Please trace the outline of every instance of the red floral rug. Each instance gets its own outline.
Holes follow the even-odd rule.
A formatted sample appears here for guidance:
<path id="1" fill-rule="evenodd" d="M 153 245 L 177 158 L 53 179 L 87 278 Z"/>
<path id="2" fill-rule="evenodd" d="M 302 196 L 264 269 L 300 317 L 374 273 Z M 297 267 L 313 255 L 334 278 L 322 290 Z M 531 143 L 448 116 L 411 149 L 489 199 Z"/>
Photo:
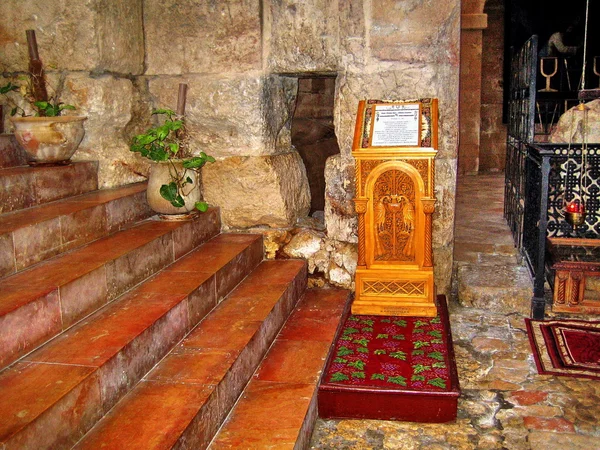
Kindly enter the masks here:
<path id="1" fill-rule="evenodd" d="M 526 323 L 535 361 L 540 374 L 547 374 L 600 379 L 600 321 L 562 320 L 540 321 L 526 319 Z"/>
<path id="2" fill-rule="evenodd" d="M 445 295 L 437 296 L 438 316 L 431 318 L 401 316 L 374 316 L 345 314 L 341 322 L 321 380 L 318 397 L 319 417 L 326 418 L 401 420 L 417 422 L 442 423 L 455 420 L 457 415 L 457 403 L 460 391 Z"/>
<path id="3" fill-rule="evenodd" d="M 328 367 L 324 378 L 326 382 L 344 385 L 386 388 L 401 386 L 405 389 L 424 390 L 446 390 L 450 385 L 449 365 L 445 331 L 439 316 L 431 318 L 349 315 L 342 327 L 334 348 L 333 358 Z"/>

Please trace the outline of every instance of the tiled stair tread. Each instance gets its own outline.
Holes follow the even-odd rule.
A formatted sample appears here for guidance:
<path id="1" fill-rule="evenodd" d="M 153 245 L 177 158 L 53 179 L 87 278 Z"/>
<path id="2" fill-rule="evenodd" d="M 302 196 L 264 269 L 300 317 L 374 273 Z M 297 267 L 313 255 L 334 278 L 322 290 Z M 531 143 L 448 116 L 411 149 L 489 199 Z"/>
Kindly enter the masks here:
<path id="1" fill-rule="evenodd" d="M 239 448 L 306 448 L 317 416 L 316 396 L 317 385 L 341 316 L 348 299 L 348 292 L 341 290 L 309 290 L 287 322 L 227 420 L 210 446 L 209 450 Z"/>
<path id="2" fill-rule="evenodd" d="M 22 210 L 6 213 L 0 216 L 0 234 L 7 233 L 61 216 L 71 214 L 93 206 L 109 202 L 130 195 L 145 191 L 147 183 L 142 182 L 120 187 L 95 191 L 68 198 Z"/>
<path id="3" fill-rule="evenodd" d="M 19 148 L 13 134 L 3 133 L 5 134 L 0 134 L 0 168 L 7 167 L 12 167 L 27 164 L 27 160 L 26 155 L 23 150 Z"/>
<path id="4" fill-rule="evenodd" d="M 118 297 L 151 276 L 165 268 L 204 242 L 218 234 L 220 227 L 218 209 L 212 208 L 192 221 L 172 222 L 149 220 L 78 249 L 55 257 L 26 270 L 0 280 L 0 327 L 3 331 L 0 335 L 0 368 L 6 366 Z M 217 279 L 221 290 L 226 289 L 231 280 L 240 275 L 234 271 L 227 271 L 227 275 Z M 262 242 L 257 241 L 254 252 L 262 259 Z M 192 311 L 194 315 L 203 313 L 200 309 Z"/>
<path id="5" fill-rule="evenodd" d="M 185 224 L 187 222 L 147 220 L 137 225 L 91 243 L 86 246 L 66 254 L 55 257 L 23 272 L 15 274 L 0 281 L 0 316 L 36 299 L 40 292 L 48 292 L 72 281 L 87 273 L 91 272 L 106 263 L 112 261 Z"/>
<path id="6" fill-rule="evenodd" d="M 222 302 L 106 416 L 97 425 L 75 448 L 118 448 L 164 449 L 171 448 L 177 441 L 184 442 L 190 448 L 205 448 L 241 392 L 291 311 L 306 283 L 306 262 L 297 260 L 264 261 Z M 249 304 L 262 313 L 251 315 L 244 315 Z M 229 317 L 230 311 L 240 309 L 240 315 Z M 268 283 L 272 275 L 276 281 L 272 284 Z"/>
<path id="7" fill-rule="evenodd" d="M 60 254 L 70 251 L 115 232 L 138 221 L 145 220 L 153 214 L 145 199 L 145 182 L 103 191 L 96 191 L 86 194 L 0 215 L 0 278 L 6 277 Z"/>
<path id="8" fill-rule="evenodd" d="M 28 448 L 42 448 L 46 433 L 59 440 L 63 439 L 71 445 L 123 395 L 183 337 L 202 317 L 190 313 L 200 307 L 191 303 L 206 303 L 205 314 L 217 304 L 215 278 L 226 275 L 226 264 L 205 264 L 196 273 L 190 272 L 189 261 L 204 251 L 202 246 L 167 268 L 171 274 L 185 273 L 187 281 L 174 288 L 172 283 L 164 280 L 163 272 L 139 286 L 42 347 L 0 374 L 0 443 L 27 443 Z M 262 237 L 258 235 L 220 235 L 212 240 L 223 244 L 230 251 L 229 259 L 234 260 L 242 253 L 255 254 L 247 258 L 249 272 L 262 258 Z M 47 446 L 55 447 L 57 442 L 53 441 Z"/>
<path id="9" fill-rule="evenodd" d="M 81 161 L 62 166 L 40 166 L 34 167 L 24 166 L 0 168 L 0 212 L 5 213 L 22 209 L 91 191 L 98 190 L 98 163 L 94 161 Z"/>

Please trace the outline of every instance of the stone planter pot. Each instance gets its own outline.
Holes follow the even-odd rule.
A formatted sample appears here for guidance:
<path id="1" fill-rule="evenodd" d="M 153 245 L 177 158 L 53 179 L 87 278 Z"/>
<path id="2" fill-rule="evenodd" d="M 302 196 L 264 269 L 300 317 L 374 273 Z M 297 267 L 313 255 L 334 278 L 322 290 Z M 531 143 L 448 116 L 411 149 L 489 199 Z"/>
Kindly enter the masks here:
<path id="1" fill-rule="evenodd" d="M 61 116 L 57 117 L 14 117 L 10 119 L 15 128 L 15 139 L 27 154 L 30 165 L 49 164 L 68 164 L 83 138 L 85 133 L 83 124 L 87 117 L 81 116 Z"/>
<path id="2" fill-rule="evenodd" d="M 150 207 L 160 215 L 167 219 L 175 219 L 184 218 L 196 213 L 195 203 L 201 200 L 201 193 L 199 175 L 197 171 L 189 169 L 185 169 L 182 162 L 177 160 L 170 160 L 172 161 L 156 162 L 151 164 L 150 172 L 147 189 L 147 200 Z M 186 179 L 188 176 L 193 182 L 185 185 L 182 189 L 182 196 L 185 202 L 184 207 L 175 207 L 167 200 L 160 195 L 160 190 L 163 185 L 167 185 L 172 182 L 175 178 Z"/>

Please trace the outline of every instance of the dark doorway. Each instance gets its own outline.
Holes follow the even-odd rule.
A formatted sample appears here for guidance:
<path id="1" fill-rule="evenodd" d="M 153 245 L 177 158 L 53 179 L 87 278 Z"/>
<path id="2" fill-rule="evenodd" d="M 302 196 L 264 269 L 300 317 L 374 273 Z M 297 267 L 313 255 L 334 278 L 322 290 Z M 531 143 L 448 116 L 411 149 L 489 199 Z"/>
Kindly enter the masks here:
<path id="1" fill-rule="evenodd" d="M 292 142 L 304 161 L 308 177 L 311 195 L 311 215 L 319 211 L 324 211 L 325 201 L 325 162 L 328 157 L 340 153 L 333 125 L 333 112 L 335 93 L 335 76 L 299 77 L 296 108 L 292 122 Z"/>

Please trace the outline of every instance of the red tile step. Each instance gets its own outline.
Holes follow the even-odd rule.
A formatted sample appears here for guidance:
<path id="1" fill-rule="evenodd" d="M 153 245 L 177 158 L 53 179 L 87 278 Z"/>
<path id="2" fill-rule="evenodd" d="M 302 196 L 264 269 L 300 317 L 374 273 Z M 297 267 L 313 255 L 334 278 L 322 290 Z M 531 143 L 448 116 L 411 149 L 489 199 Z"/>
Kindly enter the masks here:
<path id="1" fill-rule="evenodd" d="M 339 323 L 345 309 L 349 308 L 349 292 L 344 290 L 321 290 L 310 289 L 305 295 L 279 335 L 241 397 L 210 446 L 209 450 L 253 448 L 301 449 L 308 447 L 318 413 L 317 408 L 318 384 Z"/>
<path id="2" fill-rule="evenodd" d="M 0 215 L 0 278 L 10 275 L 27 268 L 39 262 L 86 244 L 115 232 L 127 225 L 149 218 L 153 213 L 149 207 L 145 198 L 146 183 L 138 183 L 115 188 L 96 191 L 30 208 Z"/>
<path id="3" fill-rule="evenodd" d="M 25 165 L 27 164 L 27 158 L 25 153 L 18 145 L 13 134 L 4 133 L 0 135 L 0 168 L 13 167 Z"/>
<path id="4" fill-rule="evenodd" d="M 220 229 L 218 209 L 213 208 L 191 221 L 174 222 L 148 220 L 77 249 L 42 262 L 26 270 L 0 280 L 0 369 L 6 366 L 122 294 L 217 234 Z"/>
<path id="5" fill-rule="evenodd" d="M 137 449 L 206 448 L 257 368 L 306 287 L 307 266 L 305 261 L 297 260 L 263 261 L 203 322 L 164 359 L 105 417 L 77 444 L 76 449 Z"/>
<path id="6" fill-rule="evenodd" d="M 105 414 L 212 309 L 218 304 L 220 299 L 261 262 L 263 254 L 262 235 L 231 235 L 220 235 L 188 254 L 154 276 L 29 355 L 0 374 L 0 448 L 70 448 Z"/>
<path id="7" fill-rule="evenodd" d="M 98 163 L 94 161 L 74 162 L 70 164 L 61 166 L 43 166 L 31 167 L 27 166 L 11 167 L 0 169 L 0 213 L 4 213 L 19 210 L 96 190 L 98 189 Z"/>

